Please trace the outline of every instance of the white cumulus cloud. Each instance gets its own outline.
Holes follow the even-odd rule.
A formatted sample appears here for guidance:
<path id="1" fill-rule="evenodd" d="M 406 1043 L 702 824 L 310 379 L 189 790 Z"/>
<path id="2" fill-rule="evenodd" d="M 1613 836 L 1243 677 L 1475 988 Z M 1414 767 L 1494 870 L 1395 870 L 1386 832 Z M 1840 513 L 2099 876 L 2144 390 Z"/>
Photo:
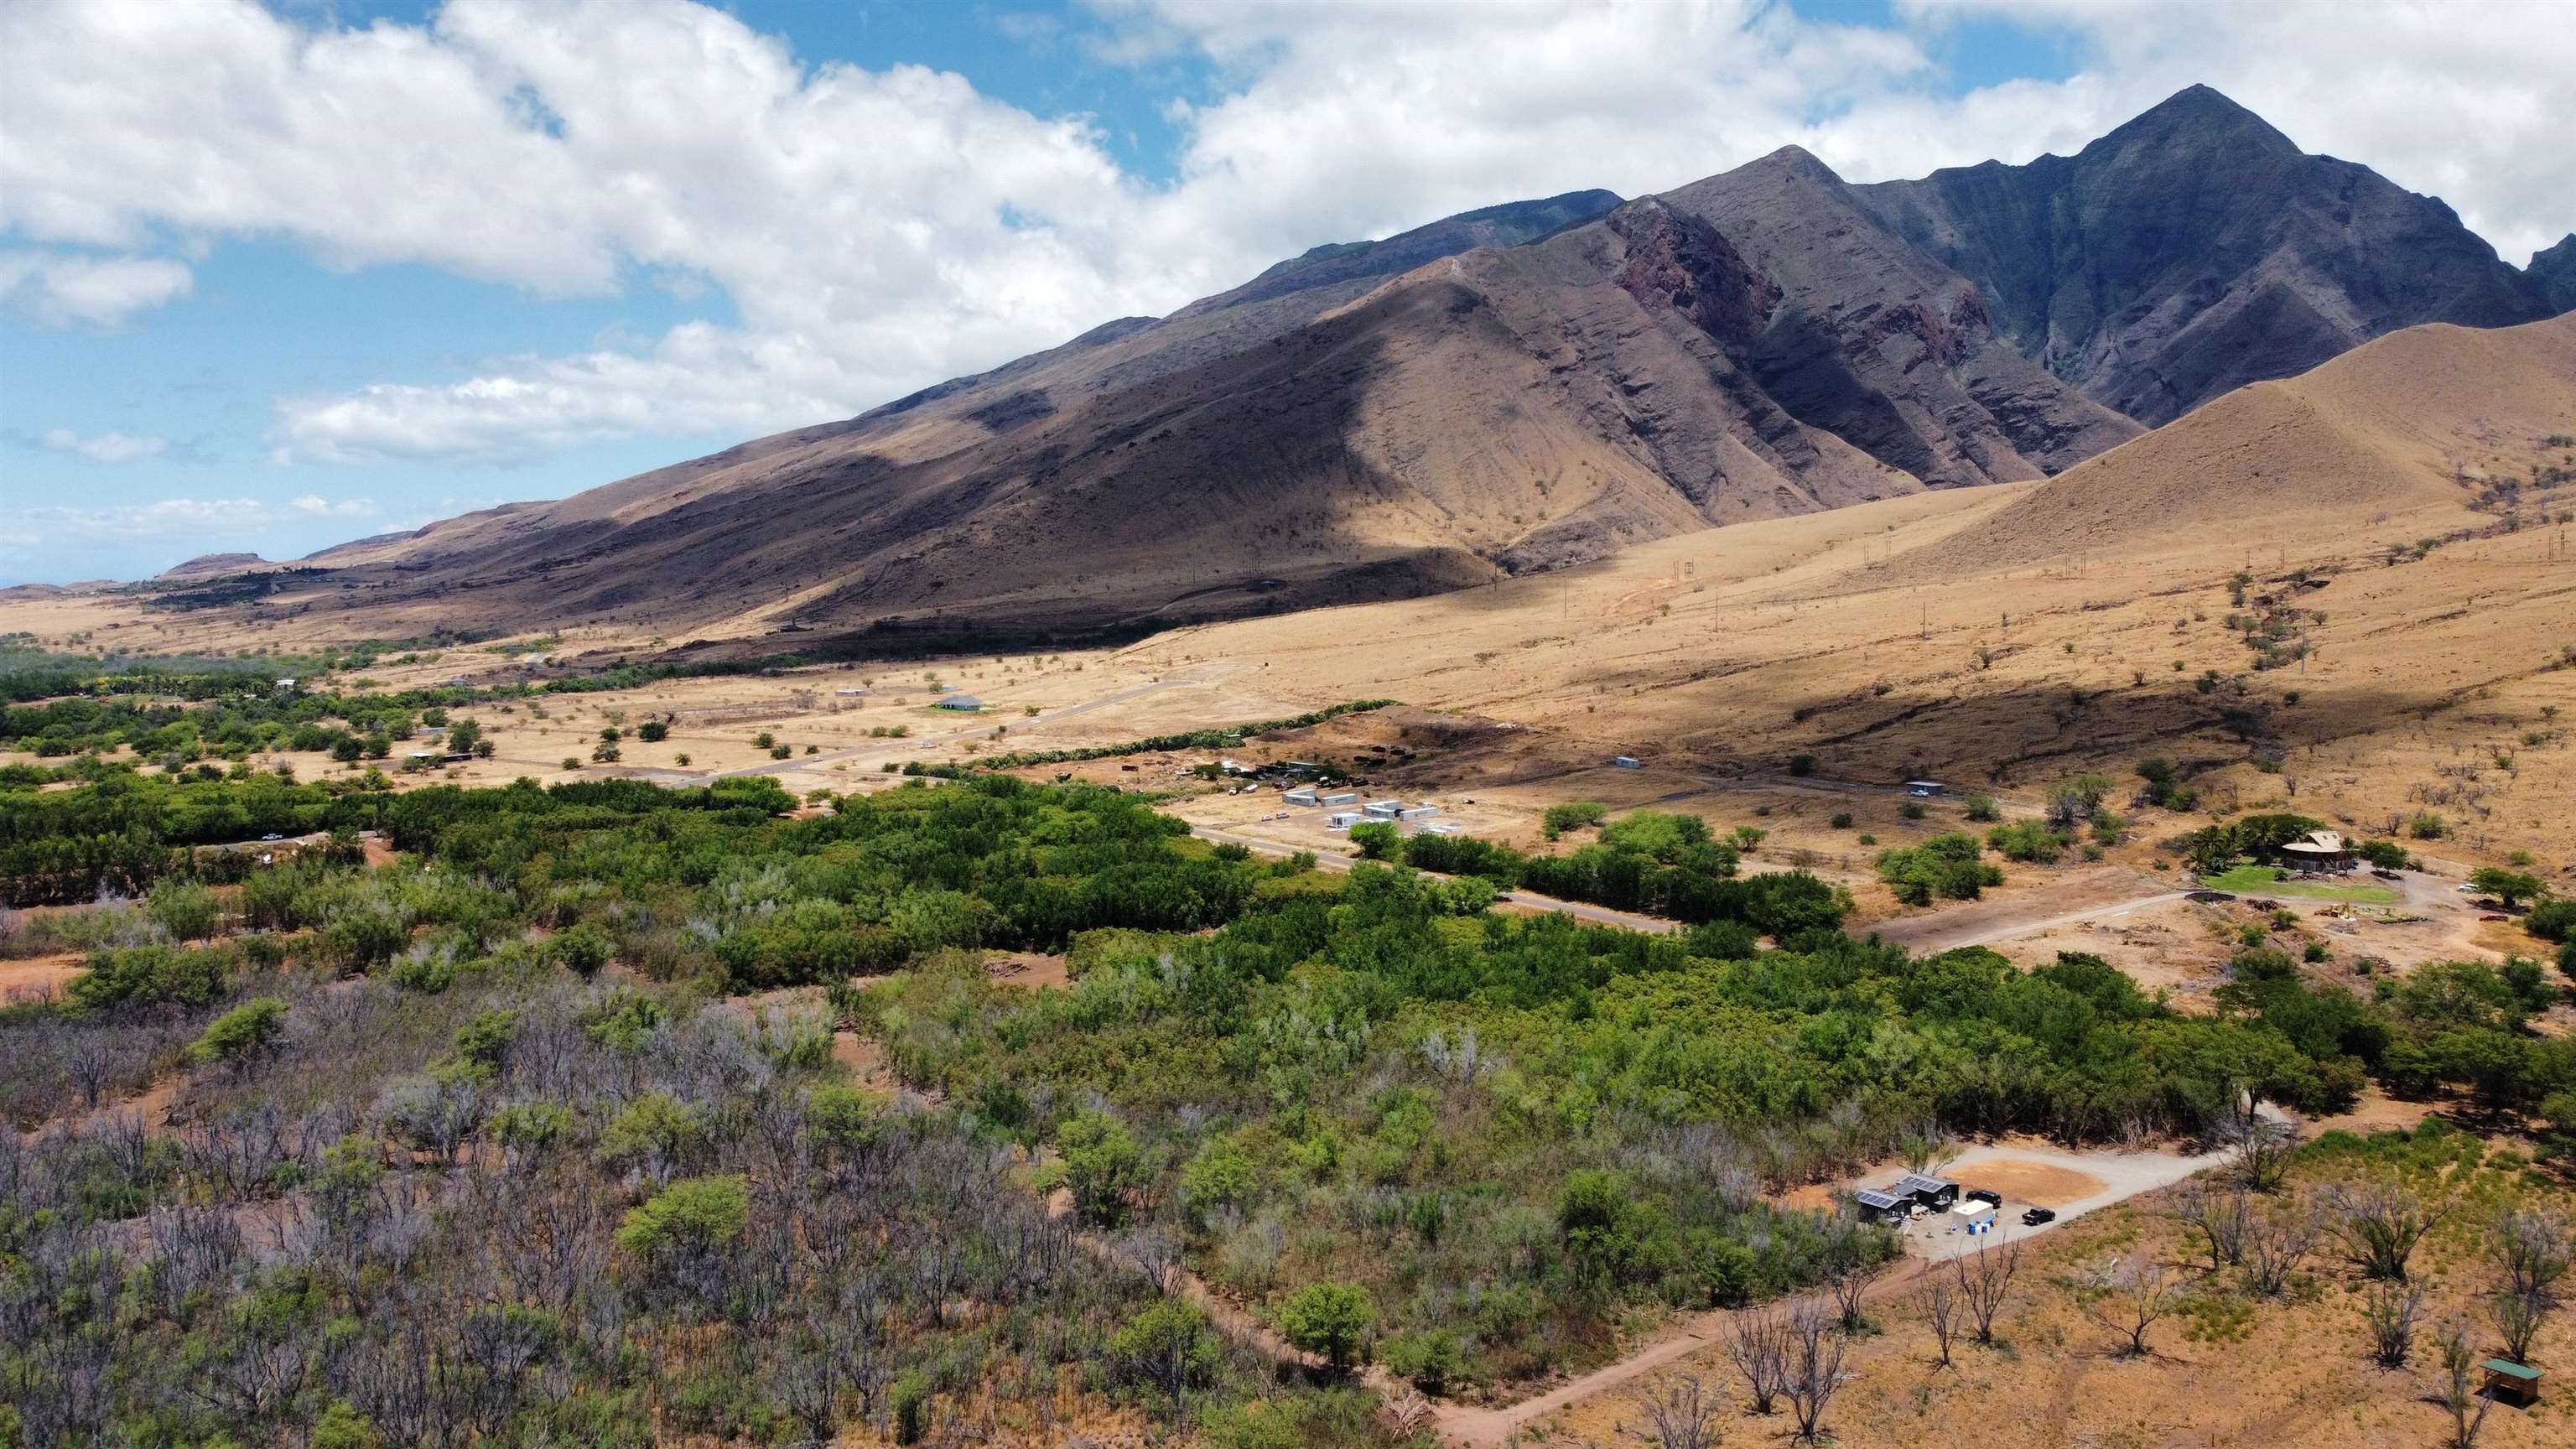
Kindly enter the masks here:
<path id="1" fill-rule="evenodd" d="M 137 314 L 189 293 L 193 274 L 187 264 L 164 258 L 128 256 L 96 256 L 49 250 L 0 251 L 0 302 L 44 326 L 117 326 Z M 0 218 L 6 218 L 6 202 L 0 200 Z M 0 146 L 0 156 L 18 148 Z"/>
<path id="2" fill-rule="evenodd" d="M 1496 0 L 1469 6 L 1402 0 L 1095 0 L 1064 29 L 1023 40 L 1138 61 L 1137 84 L 1155 86 L 1175 55 L 1213 67 L 1212 91 L 1167 105 L 1182 138 L 1168 182 L 1132 174 L 1087 117 L 1035 115 L 979 92 L 965 77 L 904 64 L 877 70 L 805 57 L 718 7 L 685 0 L 449 0 L 424 23 L 308 24 L 246 0 L 17 0 L 0 6 L 0 93 L 8 97 L 0 192 L 0 296 L 43 321 L 112 325 L 187 291 L 187 255 L 222 238 L 281 238 L 333 268 L 413 263 L 557 297 L 643 286 L 720 291 L 734 316 L 567 356 L 495 356 L 449 377 L 358 378 L 278 401 L 271 446 L 283 462 L 514 462 L 631 435 L 746 435 L 835 417 L 1059 341 L 1115 315 L 1164 312 L 1319 242 L 1382 234 L 1469 207 L 1599 185 L 1630 195 L 1672 187 L 1797 142 L 1859 181 L 2073 147 L 2191 82 L 2213 83 L 2314 149 L 2368 162 L 2403 185 L 2440 193 L 2514 261 L 2575 225 L 2576 31 L 2561 0 L 2389 0 L 2363 9 L 2339 0 L 1898 0 L 1894 26 L 1816 24 L 1775 0 Z M 2064 36 L 2075 74 L 1949 93 L 1938 59 L 1955 23 L 1995 16 Z"/>
<path id="3" fill-rule="evenodd" d="M 66 427 L 46 430 L 39 439 L 42 446 L 53 451 L 71 453 L 97 463 L 116 464 L 143 460 L 161 455 L 168 446 L 168 439 L 159 436 L 130 434 L 112 431 L 94 435 L 82 435 Z"/>
<path id="4" fill-rule="evenodd" d="M 379 511 L 373 500 L 354 498 L 333 500 L 309 495 L 281 505 L 247 497 L 211 498 L 171 497 L 146 503 L 90 508 L 47 506 L 0 509 L 0 547 L 22 550 L 99 543 L 151 543 L 185 539 L 224 542 L 246 541 L 284 524 L 321 518 L 354 519 L 372 517 Z"/>

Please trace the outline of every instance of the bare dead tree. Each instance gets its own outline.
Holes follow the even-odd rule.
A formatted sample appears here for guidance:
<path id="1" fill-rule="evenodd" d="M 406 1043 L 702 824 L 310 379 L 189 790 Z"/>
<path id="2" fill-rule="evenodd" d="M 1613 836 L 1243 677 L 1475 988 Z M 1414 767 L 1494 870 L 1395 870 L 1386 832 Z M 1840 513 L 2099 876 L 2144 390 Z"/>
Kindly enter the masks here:
<path id="1" fill-rule="evenodd" d="M 2566 1214 L 2545 1209 L 2508 1210 L 2498 1217 L 2491 1250 L 2503 1275 L 2502 1291 L 2519 1295 L 2540 1295 L 2556 1299 L 2561 1283 L 2576 1265 L 2576 1223 Z"/>
<path id="2" fill-rule="evenodd" d="M 1810 1301 L 1799 1305 L 1790 1313 L 1781 1391 L 1790 1403 L 1799 1441 L 1816 1442 L 1829 1401 L 1847 1379 L 1843 1365 L 1848 1342 L 1835 1317 L 1820 1304 Z"/>
<path id="3" fill-rule="evenodd" d="M 1789 1327 L 1786 1319 L 1777 1308 L 1743 1311 L 1734 1317 L 1728 1344 L 1729 1358 L 1747 1383 L 1750 1410 L 1757 1415 L 1770 1415 L 1783 1388 Z"/>
<path id="4" fill-rule="evenodd" d="M 2404 1281 L 2414 1247 L 2448 1214 L 2448 1207 L 2428 1207 L 2413 1192 L 2391 1183 L 2335 1183 L 2323 1195 L 2326 1229 L 2337 1239 L 2352 1262 L 2369 1278 Z"/>
<path id="5" fill-rule="evenodd" d="M 1924 1275 L 1915 1292 L 1916 1303 L 1935 1340 L 1939 1367 L 1953 1367 L 1953 1345 L 1965 1326 L 1966 1304 L 1963 1290 L 1955 1278 L 1935 1271 Z"/>
<path id="6" fill-rule="evenodd" d="M 2209 1257 L 2211 1270 L 2215 1274 L 2242 1261 L 2253 1222 L 2251 1203 L 2244 1188 L 2215 1189 L 2197 1177 L 2179 1187 L 2173 1197 L 2173 1217 L 2200 1235 Z"/>
<path id="7" fill-rule="evenodd" d="M 2313 1210 L 2302 1204 L 2263 1214 L 2247 1234 L 2242 1262 L 2249 1286 L 2263 1297 L 2279 1296 L 2289 1279 L 2313 1250 L 2323 1231 Z"/>
<path id="8" fill-rule="evenodd" d="M 1839 1265 L 1827 1276 L 1827 1285 L 1837 1308 L 1838 1326 L 1846 1333 L 1858 1332 L 1868 1325 L 1863 1311 L 1866 1295 L 1870 1286 L 1886 1273 L 1889 1265 L 1886 1261 L 1865 1262 L 1850 1260 Z"/>
<path id="9" fill-rule="evenodd" d="M 2291 1159 L 2301 1142 L 2297 1129 L 2288 1123 L 2263 1116 L 2251 1097 L 2241 1098 L 2237 1109 L 2218 1125 L 2214 1133 L 2229 1150 L 2229 1174 L 2249 1191 L 2267 1194 L 2276 1192 L 2285 1184 Z"/>
<path id="10" fill-rule="evenodd" d="M 2372 1284 L 2365 1294 L 2361 1311 L 2374 1343 L 2374 1361 L 2382 1367 L 2401 1368 L 2408 1362 L 2425 1306 L 2426 1290 L 2420 1285 L 2385 1280 Z"/>
<path id="11" fill-rule="evenodd" d="M 1994 1341 L 1994 1324 L 2008 1296 L 2019 1265 L 2020 1245 L 2009 1241 L 1998 1251 L 1990 1251 L 1988 1244 L 1981 1239 L 1975 1253 L 1952 1260 L 1977 1343 L 1990 1344 Z"/>
<path id="12" fill-rule="evenodd" d="M 1630 1431 L 1639 1439 L 1660 1449 L 1716 1449 L 1721 1437 L 1718 1419 L 1724 1403 L 1723 1394 L 1707 1394 L 1698 1375 L 1685 1374 L 1661 1396 L 1640 1393 L 1637 1405 L 1646 1418 L 1646 1428 Z"/>
<path id="13" fill-rule="evenodd" d="M 2548 1293 L 2527 1291 L 2518 1292 L 2507 1289 L 2491 1295 L 2488 1301 L 2488 1315 L 2505 1343 L 2508 1357 L 2518 1363 L 2528 1363 L 2532 1343 L 2557 1304 Z"/>
<path id="14" fill-rule="evenodd" d="M 2144 1252 L 2108 1261 L 2098 1268 L 2083 1289 L 2079 1300 L 2088 1317 L 2126 1339 L 2125 1352 L 2133 1357 L 2148 1354 L 2147 1336 L 2153 1325 L 2179 1309 L 2183 1295 L 2183 1282 L 2170 1266 Z"/>
<path id="15" fill-rule="evenodd" d="M 2464 1320 L 2453 1318 L 2437 1328 L 2435 1338 L 2441 1368 L 2436 1388 L 2441 1401 L 2452 1417 L 2452 1449 L 2472 1449 L 2493 1401 L 2483 1393 L 2479 1367 L 2481 1360 L 2474 1329 Z"/>

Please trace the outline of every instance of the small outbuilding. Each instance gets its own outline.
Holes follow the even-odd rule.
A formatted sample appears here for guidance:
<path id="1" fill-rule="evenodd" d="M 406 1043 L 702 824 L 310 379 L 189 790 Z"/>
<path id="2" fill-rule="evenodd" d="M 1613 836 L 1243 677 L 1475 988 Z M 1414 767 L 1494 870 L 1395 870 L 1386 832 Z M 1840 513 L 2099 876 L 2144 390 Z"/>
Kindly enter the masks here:
<path id="1" fill-rule="evenodd" d="M 1959 1185 L 1955 1182 L 1918 1173 L 1908 1173 L 1889 1188 L 1889 1192 L 1909 1199 L 1932 1211 L 1945 1211 L 1952 1207 L 1959 1197 Z"/>
<path id="2" fill-rule="evenodd" d="M 1933 780 L 1912 780 L 1905 782 L 1905 789 L 1909 795 L 1918 798 L 1934 798 L 1945 795 L 1948 787 L 1945 783 Z"/>
<path id="3" fill-rule="evenodd" d="M 1964 1199 L 1955 1203 L 1949 1211 L 1955 1225 L 1971 1233 L 1980 1233 L 1990 1230 L 1996 1221 L 1997 1209 L 1995 1204 L 1979 1199 Z"/>
<path id="4" fill-rule="evenodd" d="M 1355 812 L 1345 811 L 1337 811 L 1326 816 L 1324 824 L 1327 831 L 1345 831 L 1355 824 L 1360 823 L 1364 817 Z"/>
<path id="5" fill-rule="evenodd" d="M 1387 799 L 1367 802 L 1362 806 L 1363 812 L 1378 819 L 1396 819 L 1403 808 L 1401 800 Z"/>
<path id="6" fill-rule="evenodd" d="M 934 708 L 964 712 L 974 712 L 984 708 L 983 702 L 978 698 L 968 694 L 959 693 L 947 695 L 935 703 Z"/>
<path id="7" fill-rule="evenodd" d="M 1355 792 L 1342 791 L 1323 794 L 1318 797 L 1318 803 L 1327 806 L 1354 804 L 1359 799 Z"/>
<path id="8" fill-rule="evenodd" d="M 2535 1404 L 2540 1397 L 2541 1375 L 2539 1370 L 2528 1365 L 2501 1358 L 2491 1358 L 2482 1364 L 2485 1375 L 2485 1390 L 2491 1399 L 2527 1408 Z"/>
<path id="9" fill-rule="evenodd" d="M 1630 755 L 1619 755 L 1614 757 L 1612 763 L 1615 767 L 1625 769 L 1641 769 L 1641 763 L 1638 758 Z"/>
<path id="10" fill-rule="evenodd" d="M 1912 1206 L 1911 1200 L 1881 1189 L 1862 1188 L 1854 1192 L 1853 1199 L 1859 1217 L 1865 1222 L 1898 1225 L 1906 1221 Z"/>
<path id="11" fill-rule="evenodd" d="M 1297 805 L 1312 806 L 1318 803 L 1317 791 L 1311 787 L 1298 787 L 1284 792 L 1282 798 L 1285 803 Z"/>

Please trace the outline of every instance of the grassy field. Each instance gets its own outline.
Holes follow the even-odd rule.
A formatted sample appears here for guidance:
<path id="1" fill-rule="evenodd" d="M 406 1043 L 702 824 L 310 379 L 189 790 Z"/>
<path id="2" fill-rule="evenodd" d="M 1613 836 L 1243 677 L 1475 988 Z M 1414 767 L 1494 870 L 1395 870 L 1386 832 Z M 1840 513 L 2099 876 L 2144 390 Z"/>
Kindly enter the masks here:
<path id="1" fill-rule="evenodd" d="M 2241 893 L 2272 895 L 2368 904 L 2395 904 L 2401 899 L 2399 893 L 2384 886 L 2370 885 L 2342 885 L 2274 879 L 2275 867 L 2248 863 L 2221 874 L 2202 877 L 2207 888 Z"/>

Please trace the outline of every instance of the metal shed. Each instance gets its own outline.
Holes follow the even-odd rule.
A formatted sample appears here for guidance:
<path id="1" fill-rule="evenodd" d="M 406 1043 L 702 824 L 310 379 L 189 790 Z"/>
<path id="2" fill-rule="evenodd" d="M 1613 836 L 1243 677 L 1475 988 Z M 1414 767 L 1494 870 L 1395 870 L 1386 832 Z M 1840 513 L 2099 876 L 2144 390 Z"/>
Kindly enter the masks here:
<path id="1" fill-rule="evenodd" d="M 1937 1211 L 1949 1209 L 1959 1196 L 1959 1185 L 1955 1182 L 1918 1173 L 1908 1173 L 1887 1190 L 1891 1193 L 1911 1199 L 1929 1209 Z"/>

